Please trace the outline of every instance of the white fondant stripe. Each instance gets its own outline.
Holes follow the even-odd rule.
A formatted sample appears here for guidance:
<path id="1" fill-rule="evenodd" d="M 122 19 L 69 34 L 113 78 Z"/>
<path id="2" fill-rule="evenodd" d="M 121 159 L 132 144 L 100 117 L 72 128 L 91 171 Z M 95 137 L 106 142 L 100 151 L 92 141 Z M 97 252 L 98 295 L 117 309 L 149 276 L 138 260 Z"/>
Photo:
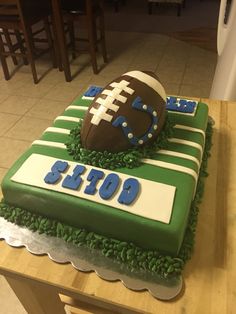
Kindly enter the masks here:
<path id="1" fill-rule="evenodd" d="M 183 166 L 170 163 L 156 160 L 150 159 L 142 159 L 142 162 L 145 163 L 152 165 L 161 167 L 167 169 L 173 170 L 185 173 L 190 175 L 194 178 L 196 183 L 197 183 L 198 177 L 198 175 L 194 170 Z"/>
<path id="2" fill-rule="evenodd" d="M 199 167 L 200 165 L 198 159 L 190 155 L 185 154 L 172 151 L 164 150 L 159 150 L 158 153 L 163 154 L 179 157 L 180 157 L 194 161 Z M 62 143 L 58 142 L 49 141 L 41 140 L 36 140 L 31 144 L 33 145 L 35 144 L 45 146 L 57 147 L 61 148 L 66 149 L 66 145 Z M 149 159 L 143 159 L 142 161 L 146 163 L 150 163 L 153 165 L 158 165 L 157 163 L 160 161 Z M 50 132 L 58 132 L 54 129 L 59 129 L 60 131 L 60 128 L 54 128 L 52 127 L 45 130 L 51 129 Z M 170 163 L 163 162 L 169 165 Z M 172 167 L 175 167 L 175 165 L 172 165 Z M 145 162 L 148 160 L 149 162 Z M 152 160 L 153 162 L 152 164 L 151 162 Z M 160 163 L 162 162 L 161 160 Z M 182 167 L 185 168 L 187 167 Z M 63 128 L 62 130 L 64 130 Z M 68 131 L 67 129 L 66 131 Z M 60 133 L 59 131 L 58 133 Z"/>
<path id="3" fill-rule="evenodd" d="M 169 142 L 181 144 L 186 145 L 197 148 L 200 152 L 202 158 L 203 150 L 202 146 L 198 143 L 191 141 L 186 140 L 177 138 L 169 138 L 168 140 Z"/>
<path id="4" fill-rule="evenodd" d="M 34 145 L 38 145 L 45 146 L 54 147 L 58 148 L 65 149 L 67 148 L 65 144 L 58 142 L 49 141 L 41 140 L 36 140 L 31 144 Z"/>
<path id="5" fill-rule="evenodd" d="M 190 127 L 188 126 L 177 124 L 174 127 L 174 128 L 188 131 L 199 133 L 203 136 L 204 140 L 205 143 L 205 133 L 202 129 Z"/>
<path id="6" fill-rule="evenodd" d="M 58 116 L 54 121 L 62 120 L 62 121 L 77 122 L 81 122 L 79 121 L 83 119 L 79 118 L 68 116 Z"/>
<path id="7" fill-rule="evenodd" d="M 92 100 L 96 97 L 85 96 L 82 96 L 82 99 L 85 100 Z"/>
<path id="8" fill-rule="evenodd" d="M 168 150 L 158 150 L 158 154 L 168 155 L 170 156 L 177 157 L 193 161 L 194 162 L 195 162 L 198 167 L 198 169 L 200 168 L 200 164 L 199 160 L 195 157 L 191 155 L 186 154 L 174 151 Z"/>
<path id="9" fill-rule="evenodd" d="M 151 76 L 141 71 L 131 71 L 124 74 L 122 75 L 126 75 L 135 78 L 140 81 L 144 83 L 150 87 L 158 93 L 163 99 L 166 103 L 166 94 L 164 89 L 160 82 Z"/>
<path id="10" fill-rule="evenodd" d="M 69 129 L 54 127 L 48 127 L 44 132 L 44 133 L 48 132 L 57 133 L 69 135 L 70 134 L 70 130 Z"/>
<path id="11" fill-rule="evenodd" d="M 67 110 L 65 111 L 73 109 L 74 110 L 80 110 L 87 111 L 88 109 L 89 108 L 85 106 L 81 106 L 72 105 L 68 106 L 65 110 Z"/>
<path id="12" fill-rule="evenodd" d="M 168 115 L 169 113 L 172 114 L 184 115 L 191 116 L 195 116 L 196 110 L 192 113 L 183 112 L 177 111 L 168 110 Z"/>

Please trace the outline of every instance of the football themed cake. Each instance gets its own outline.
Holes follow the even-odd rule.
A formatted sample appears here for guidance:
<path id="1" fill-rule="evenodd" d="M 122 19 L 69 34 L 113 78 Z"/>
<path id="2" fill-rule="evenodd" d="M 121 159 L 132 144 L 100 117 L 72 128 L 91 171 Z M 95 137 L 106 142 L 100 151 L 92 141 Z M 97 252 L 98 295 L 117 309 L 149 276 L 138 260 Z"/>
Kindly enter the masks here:
<path id="1" fill-rule="evenodd" d="M 41 233 L 62 238 L 66 241 L 78 246 L 85 246 L 93 250 L 99 250 L 103 255 L 126 265 L 131 269 L 151 271 L 164 278 L 175 278 L 179 276 L 186 261 L 190 258 L 194 240 L 199 202 L 203 191 L 203 178 L 206 174 L 206 164 L 210 146 L 211 125 L 208 118 L 208 107 L 203 103 L 167 96 L 163 87 L 156 75 L 150 72 L 138 71 L 130 71 L 114 80 L 104 88 L 90 87 L 85 94 L 66 109 L 63 114 L 55 119 L 53 126 L 46 129 L 39 140 L 35 140 L 32 145 L 16 162 L 7 173 L 2 183 L 3 200 L 0 204 L 0 215 L 9 221 Z"/>

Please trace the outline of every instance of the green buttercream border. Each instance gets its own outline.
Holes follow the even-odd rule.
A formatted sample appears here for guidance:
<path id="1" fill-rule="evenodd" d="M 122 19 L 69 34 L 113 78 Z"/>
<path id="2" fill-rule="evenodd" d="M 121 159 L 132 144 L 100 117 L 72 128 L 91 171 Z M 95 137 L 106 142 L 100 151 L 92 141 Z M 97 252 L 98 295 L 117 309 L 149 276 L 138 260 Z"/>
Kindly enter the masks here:
<path id="1" fill-rule="evenodd" d="M 125 151 L 114 153 L 106 151 L 101 152 L 89 150 L 82 147 L 80 132 L 81 130 L 82 122 L 80 121 L 77 126 L 71 130 L 70 135 L 70 141 L 66 144 L 68 152 L 73 158 L 74 160 L 90 165 L 100 167 L 100 168 L 113 170 L 121 167 L 130 168 L 138 167 L 141 163 L 141 158 L 151 158 L 157 150 L 165 148 L 168 138 L 172 137 L 173 133 L 173 124 L 168 117 L 168 114 L 167 114 L 165 123 L 161 132 L 155 141 L 148 145 L 149 144 L 139 147 L 134 147 L 129 149 Z"/>
<path id="2" fill-rule="evenodd" d="M 51 236 L 55 236 L 63 239 L 67 242 L 72 243 L 78 247 L 83 246 L 100 250 L 104 256 L 112 258 L 119 262 L 124 263 L 132 270 L 147 270 L 153 272 L 163 278 L 167 279 L 178 278 L 181 273 L 186 262 L 191 256 L 193 249 L 199 208 L 198 207 L 202 199 L 204 186 L 204 179 L 207 175 L 206 171 L 208 158 L 210 155 L 211 141 L 213 129 L 213 121 L 209 118 L 206 134 L 206 140 L 204 153 L 195 197 L 192 203 L 189 217 L 189 221 L 181 248 L 179 254 L 175 257 L 162 254 L 158 251 L 148 250 L 143 249 L 136 246 L 132 243 L 123 242 L 110 238 L 105 237 L 86 230 L 72 227 L 57 221 L 49 219 L 39 215 L 33 214 L 23 209 L 10 206 L 2 201 L 0 204 L 0 215 L 10 222 L 15 223 L 21 226 L 24 226 L 33 231 L 37 231 Z"/>

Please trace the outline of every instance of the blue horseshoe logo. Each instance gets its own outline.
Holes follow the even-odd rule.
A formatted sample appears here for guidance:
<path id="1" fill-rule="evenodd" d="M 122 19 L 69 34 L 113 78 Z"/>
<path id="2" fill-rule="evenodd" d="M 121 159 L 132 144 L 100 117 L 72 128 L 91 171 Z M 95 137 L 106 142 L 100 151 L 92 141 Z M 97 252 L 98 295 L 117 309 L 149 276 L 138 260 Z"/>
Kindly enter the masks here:
<path id="1" fill-rule="evenodd" d="M 143 104 L 141 97 L 136 97 L 132 104 L 132 108 L 145 112 L 151 115 L 152 119 L 152 124 L 145 134 L 141 137 L 139 138 L 135 136 L 131 128 L 130 128 L 126 119 L 124 116 L 118 116 L 114 121 L 112 124 L 115 127 L 121 127 L 123 132 L 125 136 L 131 144 L 137 146 L 137 145 L 141 145 L 143 144 L 153 137 L 154 132 L 156 131 L 158 127 L 157 122 L 158 124 L 157 112 L 149 105 Z"/>

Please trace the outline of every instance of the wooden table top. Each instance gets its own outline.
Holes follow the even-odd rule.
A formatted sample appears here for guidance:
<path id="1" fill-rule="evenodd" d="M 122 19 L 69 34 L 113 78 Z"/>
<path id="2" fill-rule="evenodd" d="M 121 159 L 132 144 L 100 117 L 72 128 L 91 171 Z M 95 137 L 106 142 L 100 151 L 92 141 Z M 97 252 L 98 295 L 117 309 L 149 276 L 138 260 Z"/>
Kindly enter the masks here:
<path id="1" fill-rule="evenodd" d="M 132 310 L 136 313 L 210 313 L 233 313 L 236 302 L 236 200 L 236 154 L 236 103 L 219 101 L 211 101 L 207 99 L 201 99 L 209 105 L 210 115 L 215 121 L 213 140 L 212 155 L 209 161 L 208 168 L 209 176 L 206 180 L 204 199 L 200 207 L 199 219 L 196 237 L 195 251 L 191 259 L 187 264 L 183 273 L 184 283 L 184 289 L 182 294 L 172 301 L 165 302 L 155 299 L 147 292 L 136 292 L 126 289 L 121 282 L 108 282 L 99 278 L 95 273 L 86 274 L 76 270 L 69 264 L 58 264 L 52 261 L 46 256 L 35 256 L 31 254 L 24 248 L 13 248 L 7 245 L 4 241 L 0 241 L 0 273 L 18 275 L 45 283 L 87 296 L 92 296 L 109 304 L 120 304 L 124 307 Z"/>

